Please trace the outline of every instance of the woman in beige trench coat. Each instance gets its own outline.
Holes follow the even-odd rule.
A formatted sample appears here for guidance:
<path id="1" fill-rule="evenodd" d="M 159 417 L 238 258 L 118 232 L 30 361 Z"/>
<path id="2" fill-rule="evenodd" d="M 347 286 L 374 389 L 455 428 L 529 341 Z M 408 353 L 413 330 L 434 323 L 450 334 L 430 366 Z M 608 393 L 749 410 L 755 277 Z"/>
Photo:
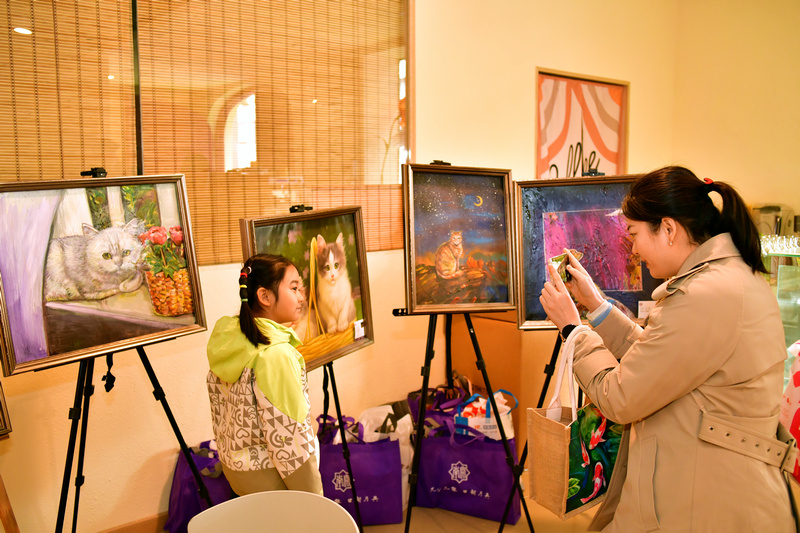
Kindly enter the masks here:
<path id="1" fill-rule="evenodd" d="M 779 470 L 787 447 L 776 439 L 786 351 L 778 304 L 763 276 L 759 235 L 740 196 L 726 183 L 699 180 L 690 170 L 670 166 L 650 173 L 636 181 L 622 204 L 634 252 L 646 263 L 653 277 L 667 280 L 652 293 L 656 303 L 643 329 L 603 299 L 586 271 L 571 254 L 567 268 L 573 279 L 565 285 L 553 268 L 539 300 L 565 339 L 575 334 L 575 378 L 607 418 L 627 426 L 606 498 L 589 529 L 613 532 L 663 531 L 674 532 L 795 532 L 787 487 Z M 588 317 L 593 330 L 577 329 L 581 319 L 567 289 L 590 311 Z M 708 194 L 713 191 L 721 195 L 724 209 L 717 209 Z"/>

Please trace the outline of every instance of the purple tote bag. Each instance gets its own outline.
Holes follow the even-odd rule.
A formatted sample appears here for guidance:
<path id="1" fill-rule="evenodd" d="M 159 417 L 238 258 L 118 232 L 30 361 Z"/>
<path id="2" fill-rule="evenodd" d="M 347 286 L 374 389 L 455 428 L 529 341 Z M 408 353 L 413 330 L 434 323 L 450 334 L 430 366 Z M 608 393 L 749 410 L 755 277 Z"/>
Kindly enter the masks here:
<path id="1" fill-rule="evenodd" d="M 350 453 L 350 461 L 354 477 L 362 526 L 401 523 L 403 519 L 402 488 L 400 448 L 397 440 L 385 439 L 377 442 L 348 442 L 347 446 Z M 320 443 L 320 472 L 322 480 L 324 496 L 338 503 L 357 519 L 350 480 L 341 444 L 324 444 Z"/>
<path id="2" fill-rule="evenodd" d="M 440 435 L 423 438 L 416 493 L 416 505 L 422 507 L 439 508 L 499 522 L 502 518 L 514 481 L 512 471 L 507 462 L 505 448 L 502 442 L 486 438 L 469 427 L 467 431 L 478 433 L 471 435 L 454 434 L 453 430 L 436 432 Z M 520 517 L 520 506 L 519 493 L 517 490 L 507 520 L 507 524 L 516 524 Z M 513 457 L 517 461 L 515 442 L 513 438 L 508 441 Z M 456 426 L 460 429 L 468 426 Z"/>
<path id="3" fill-rule="evenodd" d="M 183 453 L 179 451 L 170 492 L 168 510 L 168 517 L 164 530 L 173 533 L 186 533 L 188 522 L 196 515 L 208 507 L 207 503 L 200 497 L 197 484 L 190 467 Z M 196 467 L 200 473 L 213 505 L 215 505 L 236 497 L 222 471 L 217 452 L 210 448 L 210 441 L 204 441 L 197 447 L 190 448 L 190 452 Z"/>

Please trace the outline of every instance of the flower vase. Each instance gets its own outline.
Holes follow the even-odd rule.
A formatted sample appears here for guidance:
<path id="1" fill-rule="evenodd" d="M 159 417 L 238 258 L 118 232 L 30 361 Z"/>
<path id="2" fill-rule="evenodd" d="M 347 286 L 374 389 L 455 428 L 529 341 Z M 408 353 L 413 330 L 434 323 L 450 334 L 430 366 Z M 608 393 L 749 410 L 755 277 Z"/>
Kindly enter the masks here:
<path id="1" fill-rule="evenodd" d="M 172 278 L 161 272 L 154 274 L 150 271 L 146 271 L 146 275 L 149 291 L 155 314 L 161 316 L 176 316 L 193 313 L 193 303 L 188 271 L 185 267 L 177 270 Z"/>

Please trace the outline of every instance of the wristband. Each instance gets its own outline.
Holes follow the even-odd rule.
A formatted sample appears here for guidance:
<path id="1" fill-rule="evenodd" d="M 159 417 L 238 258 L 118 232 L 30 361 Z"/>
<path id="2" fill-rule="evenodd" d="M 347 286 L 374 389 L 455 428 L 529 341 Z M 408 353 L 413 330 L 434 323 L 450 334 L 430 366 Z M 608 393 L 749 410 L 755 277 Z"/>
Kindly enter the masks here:
<path id="1" fill-rule="evenodd" d="M 592 327 L 595 327 L 601 323 L 610 313 L 613 308 L 613 304 L 609 300 L 605 300 L 598 308 L 591 312 L 587 313 L 586 317 Z"/>
<path id="2" fill-rule="evenodd" d="M 563 341 L 566 341 L 569 336 L 572 332 L 577 326 L 577 325 L 572 324 L 568 324 L 560 331 L 560 335 L 561 335 Z"/>

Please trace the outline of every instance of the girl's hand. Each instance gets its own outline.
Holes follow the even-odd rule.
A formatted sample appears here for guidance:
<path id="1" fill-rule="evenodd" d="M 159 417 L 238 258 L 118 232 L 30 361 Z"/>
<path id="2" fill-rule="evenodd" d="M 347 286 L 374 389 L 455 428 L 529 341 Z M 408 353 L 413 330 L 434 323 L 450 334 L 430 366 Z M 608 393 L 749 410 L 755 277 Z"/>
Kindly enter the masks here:
<path id="1" fill-rule="evenodd" d="M 598 308 L 604 302 L 604 298 L 590 276 L 580 263 L 568 249 L 565 249 L 569 263 L 566 268 L 572 279 L 566 283 L 566 286 L 578 302 L 591 312 Z"/>
<path id="2" fill-rule="evenodd" d="M 547 266 L 551 281 L 545 282 L 540 298 L 540 301 L 549 318 L 556 326 L 560 331 L 565 326 L 569 324 L 580 325 L 581 323 L 579 314 L 571 296 L 556 270 L 553 266 L 548 264 Z"/>

